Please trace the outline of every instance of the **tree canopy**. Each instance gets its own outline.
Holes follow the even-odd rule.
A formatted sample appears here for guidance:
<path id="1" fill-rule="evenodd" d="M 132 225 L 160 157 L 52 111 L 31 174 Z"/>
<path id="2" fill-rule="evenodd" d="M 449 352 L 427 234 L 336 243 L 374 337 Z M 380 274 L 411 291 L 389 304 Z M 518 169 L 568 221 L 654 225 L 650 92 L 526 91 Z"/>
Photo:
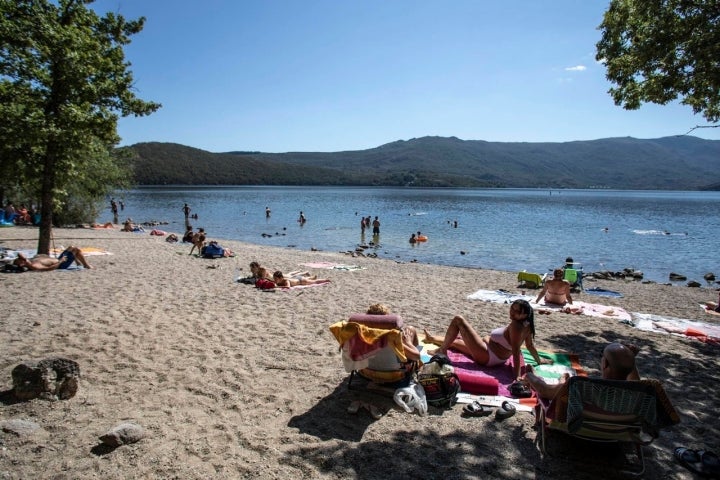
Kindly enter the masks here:
<path id="1" fill-rule="evenodd" d="M 616 104 L 628 109 L 638 109 L 642 103 L 648 102 L 663 105 L 678 99 L 683 104 L 690 106 L 696 114 L 700 114 L 709 122 L 714 123 L 720 121 L 720 3 L 716 0 L 612 0 L 601 24 L 602 38 L 597 44 L 597 60 L 604 62 L 607 69 L 607 78 L 616 86 L 608 90 Z"/>
<path id="2" fill-rule="evenodd" d="M 147 115 L 158 109 L 161 105 L 136 98 L 133 89 L 133 76 L 125 59 L 123 47 L 130 43 L 130 36 L 142 30 L 145 18 L 127 22 L 122 16 L 111 13 L 101 17 L 88 7 L 94 0 L 0 0 L 0 147 L 3 172 L 12 171 L 17 182 L 36 189 L 40 199 L 41 220 L 38 253 L 48 253 L 54 212 L 69 191 L 77 191 L 79 185 L 90 190 L 102 173 L 117 179 L 112 148 L 118 143 L 117 124 L 118 116 Z"/>

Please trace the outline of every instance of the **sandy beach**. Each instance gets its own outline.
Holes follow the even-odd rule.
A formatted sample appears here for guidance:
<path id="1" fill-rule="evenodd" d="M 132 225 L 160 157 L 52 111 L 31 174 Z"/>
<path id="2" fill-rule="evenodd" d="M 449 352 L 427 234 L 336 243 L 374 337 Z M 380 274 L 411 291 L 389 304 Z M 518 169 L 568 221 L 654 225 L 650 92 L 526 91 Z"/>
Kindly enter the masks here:
<path id="1" fill-rule="evenodd" d="M 78 479 L 101 478 L 155 479 L 262 478 L 462 479 L 477 478 L 606 478 L 617 473 L 613 452 L 581 446 L 561 436 L 552 436 L 554 457 L 543 457 L 537 447 L 533 414 L 522 412 L 500 423 L 493 418 L 463 418 L 460 406 L 423 416 L 403 412 L 389 397 L 349 390 L 336 343 L 327 326 L 382 301 L 412 325 L 442 334 L 453 315 L 463 314 L 483 333 L 508 322 L 508 306 L 466 299 L 478 289 L 518 291 L 515 272 L 464 269 L 349 256 L 338 252 L 315 252 L 257 246 L 212 238 L 236 252 L 236 257 L 211 260 L 189 256 L 190 244 L 168 244 L 163 237 L 98 229 L 55 229 L 55 245 L 99 248 L 112 254 L 87 257 L 93 270 L 38 272 L 0 275 L 6 305 L 0 319 L 0 422 L 17 419 L 33 421 L 42 428 L 31 435 L 0 431 L 0 479 Z M 638 359 L 641 376 L 660 379 L 683 420 L 646 448 L 646 478 L 694 479 L 673 457 L 674 447 L 683 446 L 720 452 L 720 399 L 715 390 L 720 378 L 718 347 L 677 335 L 648 332 L 608 319 L 555 313 L 537 316 L 535 345 L 541 350 L 575 352 L 590 375 L 597 375 L 600 348 L 610 341 L 633 342 L 642 349 Z M 574 298 L 645 313 L 718 323 L 720 317 L 704 313 L 697 304 L 719 297 L 714 287 L 691 288 L 634 282 L 585 280 L 585 288 L 596 286 L 622 292 L 623 298 L 594 297 L 581 293 Z M 83 376 L 76 397 L 55 402 L 39 399 L 21 402 L 13 399 L 11 371 L 19 362 L 57 356 L 78 361 Z M 303 263 L 324 262 L 359 265 L 359 271 L 308 269 L 332 283 L 307 289 L 265 292 L 233 281 L 238 271 L 245 277 L 251 260 L 282 271 L 305 269 Z M 97 437 L 122 422 L 134 422 L 147 430 L 147 439 L 113 449 L 102 447 Z M 0 247 L 35 249 L 37 229 L 14 227 L 0 229 Z M 354 398 L 374 403 L 384 414 L 378 421 L 363 411 L 351 416 L 346 409 Z"/>

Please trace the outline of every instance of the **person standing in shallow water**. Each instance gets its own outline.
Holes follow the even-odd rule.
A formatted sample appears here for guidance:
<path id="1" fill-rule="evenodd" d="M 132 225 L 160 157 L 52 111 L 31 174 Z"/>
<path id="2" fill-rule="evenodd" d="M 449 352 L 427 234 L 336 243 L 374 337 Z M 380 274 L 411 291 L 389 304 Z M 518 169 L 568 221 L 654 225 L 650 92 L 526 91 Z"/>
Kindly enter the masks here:
<path id="1" fill-rule="evenodd" d="M 189 222 L 189 218 L 191 209 L 187 203 L 184 203 L 184 205 L 182 208 L 184 215 L 185 222 L 186 228 L 190 225 Z"/>
<path id="2" fill-rule="evenodd" d="M 373 230 L 372 231 L 374 236 L 379 235 L 380 233 L 380 222 L 377 215 L 375 217 L 372 223 Z"/>

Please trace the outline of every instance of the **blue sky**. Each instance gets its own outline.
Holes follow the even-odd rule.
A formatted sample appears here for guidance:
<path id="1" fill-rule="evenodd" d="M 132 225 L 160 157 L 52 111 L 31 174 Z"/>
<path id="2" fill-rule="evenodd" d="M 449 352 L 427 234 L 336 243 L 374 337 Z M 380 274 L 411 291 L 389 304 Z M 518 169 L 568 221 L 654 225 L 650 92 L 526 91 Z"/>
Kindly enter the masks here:
<path id="1" fill-rule="evenodd" d="M 455 136 L 462 139 L 507 142 L 560 142 L 615 137 L 654 138 L 682 134 L 706 121 L 686 106 L 645 104 L 639 111 L 627 111 L 613 104 L 603 66 L 595 61 L 595 45 L 601 33 L 597 29 L 609 2 L 585 0 L 495 2 L 476 0 L 222 0 L 99 0 L 90 6 L 101 13 L 112 11 L 131 19 L 146 16 L 145 27 L 126 48 L 138 97 L 163 103 L 162 109 L 148 117 L 120 119 L 121 146 L 150 141 L 173 142 L 215 152 L 245 150 L 269 152 L 357 150 L 428 135 Z M 695 130 L 691 135 L 720 140 L 720 127 Z"/>

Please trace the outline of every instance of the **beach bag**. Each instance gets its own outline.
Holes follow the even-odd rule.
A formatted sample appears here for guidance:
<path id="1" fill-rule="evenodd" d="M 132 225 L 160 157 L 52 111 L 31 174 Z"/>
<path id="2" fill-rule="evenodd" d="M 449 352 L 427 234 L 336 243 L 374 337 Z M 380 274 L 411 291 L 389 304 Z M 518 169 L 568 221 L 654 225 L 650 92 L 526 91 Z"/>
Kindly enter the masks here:
<path id="1" fill-rule="evenodd" d="M 272 289 L 276 288 L 276 284 L 273 282 L 267 279 L 263 278 L 260 278 L 255 281 L 255 287 L 261 289 Z"/>
<path id="2" fill-rule="evenodd" d="M 205 246 L 201 250 L 201 256 L 204 258 L 219 258 L 224 257 L 224 253 L 225 253 L 224 249 L 215 242 L 211 241 Z"/>
<path id="3" fill-rule="evenodd" d="M 427 404 L 433 406 L 440 408 L 450 408 L 456 403 L 458 394 L 461 387 L 458 376 L 454 373 L 451 362 L 447 356 L 443 354 L 437 354 L 432 357 L 428 363 L 424 364 L 418 375 L 418 382 L 424 389 Z"/>

